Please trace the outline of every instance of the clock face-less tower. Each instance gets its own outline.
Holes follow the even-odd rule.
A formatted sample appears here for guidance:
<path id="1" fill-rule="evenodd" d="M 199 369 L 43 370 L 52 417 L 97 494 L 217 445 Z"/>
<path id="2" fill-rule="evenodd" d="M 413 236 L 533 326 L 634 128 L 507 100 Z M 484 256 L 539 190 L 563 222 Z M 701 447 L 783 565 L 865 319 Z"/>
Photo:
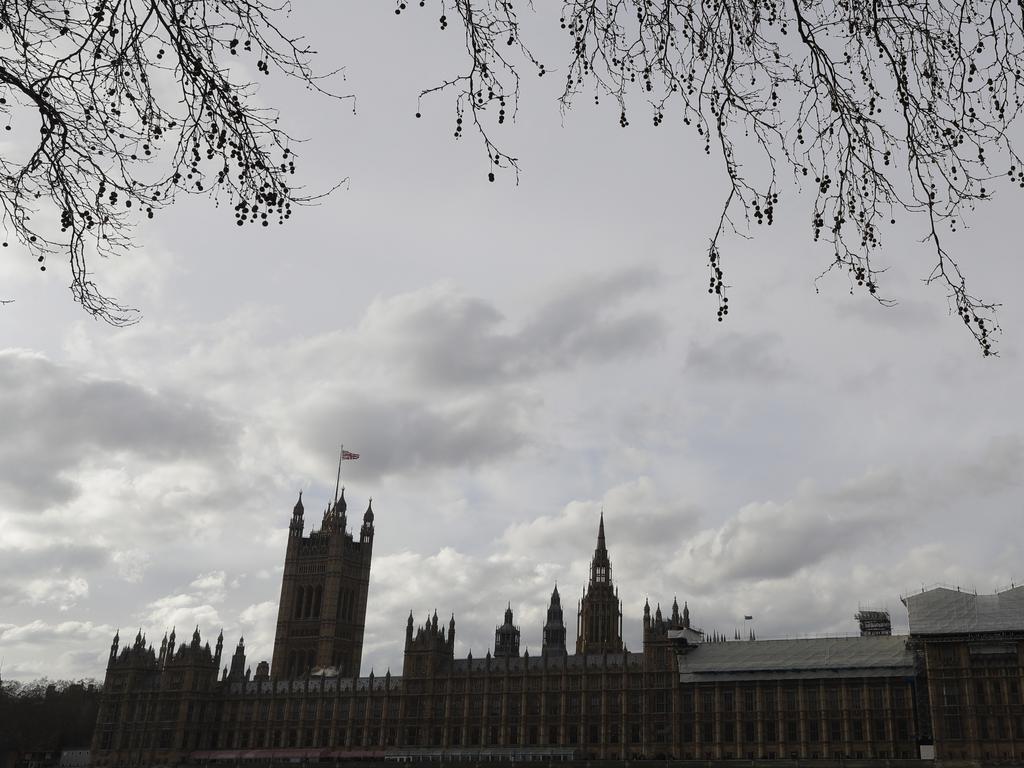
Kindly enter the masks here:
<path id="1" fill-rule="evenodd" d="M 304 536 L 304 510 L 301 495 L 293 510 L 289 531 L 272 662 L 273 674 L 277 677 L 297 677 L 309 674 L 314 669 L 334 668 L 340 676 L 359 676 L 365 621 L 374 530 L 372 500 L 365 513 L 358 539 L 347 531 L 347 506 L 342 488 L 341 497 L 325 510 L 321 527 Z"/>
<path id="2" fill-rule="evenodd" d="M 578 609 L 576 653 L 587 654 L 622 651 L 622 610 L 617 591 L 612 582 L 611 566 L 606 546 L 602 511 L 599 527 L 597 546 L 590 567 L 590 579 Z"/>

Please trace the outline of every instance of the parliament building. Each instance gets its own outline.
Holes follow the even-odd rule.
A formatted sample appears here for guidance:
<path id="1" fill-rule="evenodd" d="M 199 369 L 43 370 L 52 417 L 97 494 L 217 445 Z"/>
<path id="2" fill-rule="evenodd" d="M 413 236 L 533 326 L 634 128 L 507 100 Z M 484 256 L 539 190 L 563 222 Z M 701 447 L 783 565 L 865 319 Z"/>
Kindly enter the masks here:
<path id="1" fill-rule="evenodd" d="M 306 534 L 301 494 L 291 516 L 272 660 L 248 666 L 243 639 L 225 653 L 223 635 L 210 648 L 197 630 L 180 644 L 173 630 L 155 650 L 140 633 L 123 647 L 116 635 L 111 646 L 91 758 L 97 768 L 148 766 L 312 763 L 348 760 L 714 760 L 889 761 L 931 758 L 944 764 L 1024 763 L 1024 587 L 1013 587 L 987 596 L 939 587 L 901 598 L 909 614 L 910 635 L 893 636 L 886 613 L 861 612 L 861 637 L 772 640 L 708 635 L 691 625 L 689 607 L 674 600 L 669 613 L 643 605 L 643 649 L 631 651 L 623 643 L 623 611 L 614 582 L 602 515 L 585 591 L 578 606 L 572 647 L 557 586 L 551 593 L 539 655 L 523 652 L 510 604 L 496 630 L 493 649 L 480 657 L 455 658 L 455 616 L 445 623 L 434 613 L 419 624 L 411 614 L 406 621 L 402 675 L 362 676 L 360 667 L 374 535 L 374 511 L 368 505 L 357 534 L 349 531 L 344 493 L 325 510 L 320 527 Z"/>

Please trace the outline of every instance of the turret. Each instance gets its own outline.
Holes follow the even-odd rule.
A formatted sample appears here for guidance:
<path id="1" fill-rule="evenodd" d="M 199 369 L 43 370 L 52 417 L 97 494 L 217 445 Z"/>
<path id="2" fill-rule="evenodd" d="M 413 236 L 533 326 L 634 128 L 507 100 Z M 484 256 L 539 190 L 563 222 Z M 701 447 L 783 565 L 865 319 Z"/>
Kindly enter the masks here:
<path id="1" fill-rule="evenodd" d="M 650 629 L 651 621 L 651 613 L 648 599 L 645 599 L 645 603 L 643 611 L 643 625 L 645 630 Z"/>
<path id="2" fill-rule="evenodd" d="M 228 675 L 228 679 L 234 681 L 241 681 L 245 676 L 245 657 L 244 638 L 240 638 L 231 660 L 230 669 Z"/>
<path id="3" fill-rule="evenodd" d="M 566 634 L 559 594 L 556 585 L 552 593 L 543 630 L 542 657 L 561 657 L 567 655 L 566 644 Z"/>
<path id="4" fill-rule="evenodd" d="M 674 627 L 678 627 L 681 621 L 677 599 L 674 595 L 672 607 L 671 622 Z"/>
<path id="5" fill-rule="evenodd" d="M 114 660 L 117 656 L 119 645 L 119 630 L 117 630 L 111 644 L 109 659 Z"/>
<path id="6" fill-rule="evenodd" d="M 496 628 L 495 635 L 495 649 L 494 656 L 508 658 L 519 657 L 520 631 L 518 627 L 513 624 L 513 615 L 510 602 L 505 613 L 504 624 Z"/>
<path id="7" fill-rule="evenodd" d="M 406 634 L 406 646 L 408 647 L 409 643 L 411 643 L 413 636 L 413 623 L 414 625 L 413 614 L 411 610 L 407 621 Z"/>
<path id="8" fill-rule="evenodd" d="M 301 539 L 303 534 L 304 524 L 303 516 L 304 508 L 302 501 L 302 493 L 300 490 L 298 500 L 293 509 L 293 513 L 289 528 L 289 537 Z"/>
<path id="9" fill-rule="evenodd" d="M 612 581 L 612 570 L 606 543 L 605 529 L 602 510 L 599 523 L 597 543 L 590 566 L 590 577 L 577 613 L 577 633 L 576 654 L 618 653 L 622 652 L 622 618 L 621 605 Z"/>
<path id="10" fill-rule="evenodd" d="M 688 604 L 685 600 L 682 615 L 682 628 L 690 628 L 690 618 Z"/>
<path id="11" fill-rule="evenodd" d="M 372 497 L 363 516 L 363 522 L 361 530 L 360 541 L 363 543 L 372 543 L 374 532 L 374 513 L 372 509 Z"/>
<path id="12" fill-rule="evenodd" d="M 218 668 L 220 667 L 220 662 L 222 657 L 223 643 L 223 629 L 221 629 L 216 643 L 215 650 L 214 659 L 215 663 Z"/>
<path id="13" fill-rule="evenodd" d="M 449 628 L 448 643 L 452 651 L 454 651 L 455 635 L 455 622 L 454 613 L 453 613 L 450 620 L 449 624 Z"/>

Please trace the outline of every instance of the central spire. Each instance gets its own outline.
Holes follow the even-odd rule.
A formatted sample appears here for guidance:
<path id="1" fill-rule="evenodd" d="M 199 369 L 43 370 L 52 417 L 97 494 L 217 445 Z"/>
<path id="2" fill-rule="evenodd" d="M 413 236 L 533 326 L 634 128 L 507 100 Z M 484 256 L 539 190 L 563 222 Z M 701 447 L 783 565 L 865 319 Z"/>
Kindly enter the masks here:
<path id="1" fill-rule="evenodd" d="M 590 568 L 590 579 L 578 609 L 577 638 L 577 653 L 622 652 L 621 604 L 613 584 L 611 565 L 607 547 L 602 508 L 600 515 L 597 542 Z"/>
<path id="2" fill-rule="evenodd" d="M 590 581 L 591 587 L 596 583 L 610 584 L 611 580 L 611 571 L 610 562 L 606 545 L 605 531 L 603 517 L 603 510 L 602 508 L 599 524 L 597 543 L 591 565 Z"/>

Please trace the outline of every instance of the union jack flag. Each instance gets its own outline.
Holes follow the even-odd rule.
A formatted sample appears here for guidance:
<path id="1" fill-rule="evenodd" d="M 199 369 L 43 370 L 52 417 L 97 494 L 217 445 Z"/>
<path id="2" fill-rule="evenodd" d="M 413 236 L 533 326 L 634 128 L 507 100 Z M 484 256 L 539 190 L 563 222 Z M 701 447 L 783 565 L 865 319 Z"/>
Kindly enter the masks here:
<path id="1" fill-rule="evenodd" d="M 355 460 L 360 458 L 360 454 L 351 452 L 343 449 L 341 457 L 342 460 Z"/>

